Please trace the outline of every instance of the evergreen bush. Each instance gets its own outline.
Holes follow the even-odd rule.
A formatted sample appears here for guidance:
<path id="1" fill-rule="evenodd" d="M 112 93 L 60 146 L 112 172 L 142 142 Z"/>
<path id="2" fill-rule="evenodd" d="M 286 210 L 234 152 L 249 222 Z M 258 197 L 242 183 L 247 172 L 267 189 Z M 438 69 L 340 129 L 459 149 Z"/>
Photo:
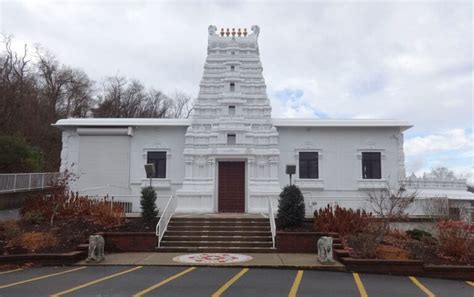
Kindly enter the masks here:
<path id="1" fill-rule="evenodd" d="M 432 237 L 432 234 L 423 230 L 418 229 L 414 228 L 416 229 L 407 230 L 406 233 L 411 239 L 418 240 L 418 241 L 422 239 L 424 237 Z"/>
<path id="2" fill-rule="evenodd" d="M 277 217 L 278 227 L 281 229 L 292 227 L 299 227 L 303 224 L 305 216 L 305 211 L 304 198 L 302 193 L 300 189 L 295 185 L 287 185 L 279 195 L 280 199 L 279 200 Z"/>
<path id="3" fill-rule="evenodd" d="M 146 187 L 142 189 L 141 194 L 141 201 L 140 201 L 142 212 L 141 212 L 143 220 L 148 223 L 151 223 L 157 217 L 158 213 L 158 211 L 155 203 L 157 198 L 157 196 L 155 190 L 151 187 Z"/>

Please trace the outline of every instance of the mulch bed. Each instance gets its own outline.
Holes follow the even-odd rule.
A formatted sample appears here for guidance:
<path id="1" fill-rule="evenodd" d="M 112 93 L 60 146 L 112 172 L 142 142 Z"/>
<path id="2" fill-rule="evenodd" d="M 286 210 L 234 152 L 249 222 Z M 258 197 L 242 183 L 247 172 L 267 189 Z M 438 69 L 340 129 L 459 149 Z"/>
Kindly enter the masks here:
<path id="1" fill-rule="evenodd" d="M 405 247 L 408 242 L 408 239 L 397 238 L 391 235 L 386 235 L 383 242 L 377 247 L 376 255 L 375 259 L 386 260 L 420 260 L 418 259 L 411 258 L 408 249 Z M 425 263 L 433 265 L 465 265 L 470 266 L 474 265 L 474 263 L 461 263 L 448 258 L 441 257 L 440 255 L 434 254 L 429 260 L 427 259 L 424 260 Z M 350 253 L 350 256 L 355 259 L 360 259 L 348 246 L 347 242 L 343 236 L 342 240 L 343 244 Z"/>
<path id="2" fill-rule="evenodd" d="M 36 254 L 51 253 L 61 253 L 75 251 L 78 245 L 86 243 L 90 235 L 102 232 L 154 232 L 158 219 L 150 224 L 146 224 L 141 218 L 124 218 L 122 225 L 111 227 L 105 227 L 90 221 L 78 219 L 62 220 L 56 220 L 53 226 L 46 222 L 41 224 L 32 224 L 22 220 L 16 221 L 22 233 L 33 233 L 48 232 L 53 234 L 57 241 L 54 245 L 46 248 L 40 248 L 33 250 L 11 245 L 0 233 L 0 255 L 11 255 L 32 253 Z"/>
<path id="3" fill-rule="evenodd" d="M 6 241 L 1 254 L 6 255 L 14 254 L 37 253 L 60 253 L 72 251 L 76 249 L 77 245 L 85 243 L 89 235 L 99 232 L 104 228 L 89 221 L 78 220 L 56 221 L 52 227 L 49 223 L 37 224 L 30 224 L 19 219 L 18 224 L 22 233 L 28 233 L 51 232 L 57 239 L 57 243 L 50 247 L 37 249 L 38 250 L 30 251 L 24 248 L 16 246 L 10 246 Z"/>

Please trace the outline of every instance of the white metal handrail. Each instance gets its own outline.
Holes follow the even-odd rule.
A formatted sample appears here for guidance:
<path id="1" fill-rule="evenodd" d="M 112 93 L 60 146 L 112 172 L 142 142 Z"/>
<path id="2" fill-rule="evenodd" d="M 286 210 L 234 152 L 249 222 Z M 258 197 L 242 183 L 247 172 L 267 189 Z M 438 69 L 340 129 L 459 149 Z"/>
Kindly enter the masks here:
<path id="1" fill-rule="evenodd" d="M 0 193 L 18 192 L 44 189 L 53 186 L 56 180 L 60 176 L 60 172 L 47 172 L 43 173 L 22 173 L 0 174 Z"/>
<path id="2" fill-rule="evenodd" d="M 177 207 L 177 200 L 175 196 L 171 195 L 166 205 L 156 226 L 156 235 L 158 238 L 158 245 L 156 246 L 160 247 L 161 241 L 164 234 L 167 229 L 168 224 Z"/>
<path id="3" fill-rule="evenodd" d="M 276 229 L 276 224 L 273 210 L 273 206 L 271 201 L 271 197 L 268 197 L 268 215 L 270 222 L 271 231 L 272 239 L 272 243 L 274 249 L 275 247 Z"/>

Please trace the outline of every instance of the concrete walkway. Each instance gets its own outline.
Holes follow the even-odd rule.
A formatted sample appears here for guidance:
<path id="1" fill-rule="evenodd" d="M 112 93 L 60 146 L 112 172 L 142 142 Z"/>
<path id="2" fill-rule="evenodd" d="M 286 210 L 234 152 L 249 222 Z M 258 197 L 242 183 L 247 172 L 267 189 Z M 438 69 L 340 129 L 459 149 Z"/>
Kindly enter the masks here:
<path id="1" fill-rule="evenodd" d="M 173 261 L 173 257 L 187 255 L 182 253 L 140 253 L 121 253 L 107 254 L 104 261 L 98 264 L 92 263 L 88 263 L 84 261 L 78 262 L 77 265 L 117 265 L 172 266 L 209 266 L 232 267 L 274 268 L 291 268 L 313 270 L 345 271 L 345 266 L 338 262 L 331 264 L 322 264 L 317 260 L 317 256 L 313 254 L 275 253 L 245 253 L 244 255 L 252 257 L 252 260 L 244 262 L 219 264 L 197 263 L 188 264 Z"/>
<path id="2" fill-rule="evenodd" d="M 20 209 L 10 209 L 6 210 L 0 210 L 0 221 L 9 220 L 16 220 L 20 219 L 19 210 Z"/>

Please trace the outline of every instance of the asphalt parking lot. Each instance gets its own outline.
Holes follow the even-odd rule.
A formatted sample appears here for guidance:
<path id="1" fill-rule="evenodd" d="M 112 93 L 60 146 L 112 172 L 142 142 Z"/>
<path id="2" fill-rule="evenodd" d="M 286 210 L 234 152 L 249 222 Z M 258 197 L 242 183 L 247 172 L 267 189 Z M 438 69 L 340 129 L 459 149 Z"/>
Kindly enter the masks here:
<path id="1" fill-rule="evenodd" d="M 383 297 L 400 296 L 419 296 L 474 297 L 474 282 L 425 278 L 337 272 L 292 270 L 288 269 L 228 268 L 212 267 L 116 266 L 70 266 L 68 267 L 46 267 L 4 271 L 0 272 L 0 296 L 196 296 L 334 296 L 379 296 Z"/>

